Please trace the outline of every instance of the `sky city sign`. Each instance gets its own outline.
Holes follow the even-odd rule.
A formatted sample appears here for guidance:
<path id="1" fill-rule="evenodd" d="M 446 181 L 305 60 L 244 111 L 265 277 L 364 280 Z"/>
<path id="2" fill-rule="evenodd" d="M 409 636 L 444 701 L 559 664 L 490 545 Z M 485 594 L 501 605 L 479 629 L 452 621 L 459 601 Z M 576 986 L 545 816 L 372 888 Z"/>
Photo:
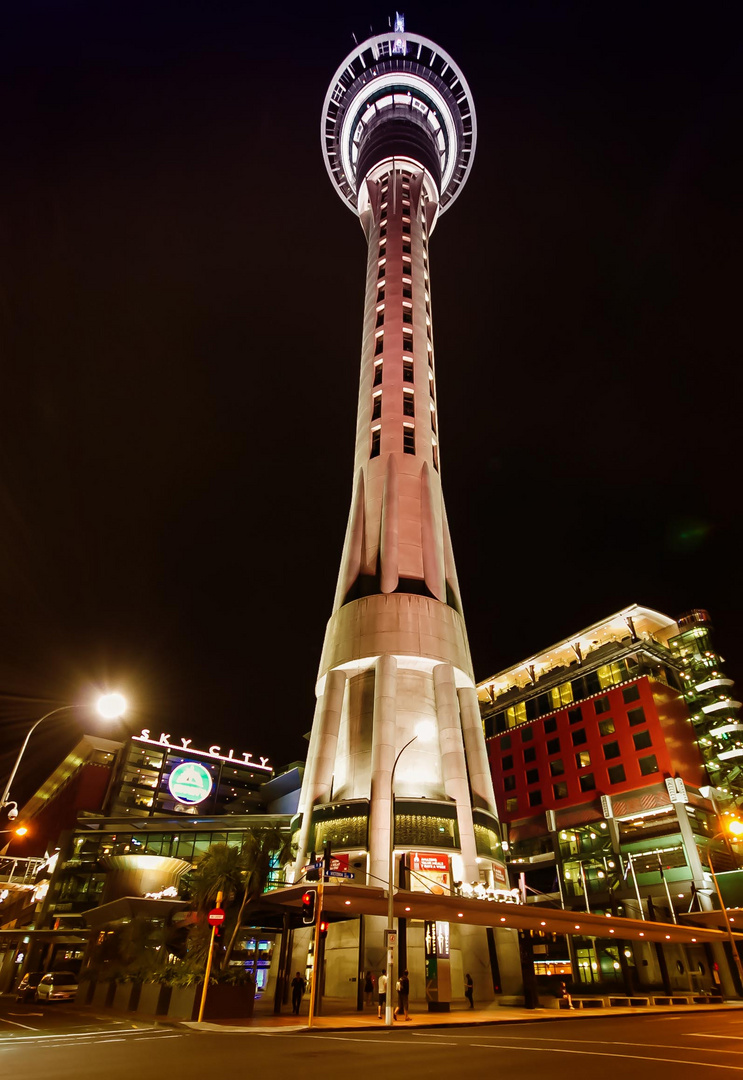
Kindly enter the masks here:
<path id="1" fill-rule="evenodd" d="M 189 805 L 195 805 L 204 801 L 211 792 L 213 784 L 212 776 L 204 765 L 197 762 L 183 762 L 175 767 L 171 773 L 168 782 L 169 791 L 177 801 Z"/>
<path id="2" fill-rule="evenodd" d="M 228 763 L 247 764 L 255 768 L 268 772 L 272 772 L 272 767 L 268 764 L 269 758 L 259 756 L 258 761 L 253 761 L 252 753 L 243 753 L 235 755 L 234 750 L 230 749 L 227 755 L 222 754 L 222 749 L 220 745 L 212 745 L 207 751 L 194 749 L 191 745 L 192 740 L 183 738 L 170 742 L 171 737 L 170 733 L 160 733 L 159 738 L 151 738 L 149 729 L 143 728 L 139 736 L 133 736 L 133 741 L 143 742 L 176 751 L 186 751 L 190 754 L 195 754 Z"/>

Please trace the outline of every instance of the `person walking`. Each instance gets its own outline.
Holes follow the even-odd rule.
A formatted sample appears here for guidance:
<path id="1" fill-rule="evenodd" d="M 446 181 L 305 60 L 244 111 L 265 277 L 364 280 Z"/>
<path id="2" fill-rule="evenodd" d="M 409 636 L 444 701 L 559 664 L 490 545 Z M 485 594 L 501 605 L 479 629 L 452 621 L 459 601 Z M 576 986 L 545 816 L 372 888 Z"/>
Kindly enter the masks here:
<path id="1" fill-rule="evenodd" d="M 298 970 L 295 976 L 291 983 L 292 997 L 292 1006 L 294 1015 L 299 1015 L 301 1001 L 305 988 L 305 981 Z"/>
<path id="2" fill-rule="evenodd" d="M 374 984 L 371 970 L 366 972 L 363 990 L 364 994 L 364 1003 L 371 1005 L 373 1000 L 373 996 Z"/>
<path id="3" fill-rule="evenodd" d="M 465 977 L 465 996 L 468 1000 L 470 1009 L 474 1009 L 473 998 L 473 994 L 474 986 L 471 974 L 467 973 Z"/>
<path id="4" fill-rule="evenodd" d="M 378 1018 L 384 1018 L 386 1008 L 387 986 L 387 976 L 385 971 L 382 971 L 379 976 L 377 985 L 378 987 Z"/>
<path id="5" fill-rule="evenodd" d="M 408 971 L 406 968 L 397 981 L 398 1002 L 393 1015 L 397 1019 L 402 1015 L 405 1021 L 411 1020 L 408 1013 L 409 991 L 409 982 Z"/>

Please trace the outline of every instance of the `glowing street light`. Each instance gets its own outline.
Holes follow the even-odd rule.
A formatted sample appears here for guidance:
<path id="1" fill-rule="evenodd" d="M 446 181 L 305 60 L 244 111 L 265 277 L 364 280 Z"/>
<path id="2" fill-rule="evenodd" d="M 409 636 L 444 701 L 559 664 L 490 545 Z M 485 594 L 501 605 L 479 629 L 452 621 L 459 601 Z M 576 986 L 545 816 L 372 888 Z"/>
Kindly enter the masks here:
<path id="1" fill-rule="evenodd" d="M 58 707 L 45 714 L 32 725 L 27 734 L 18 755 L 0 800 L 0 810 L 8 808 L 8 820 L 14 820 L 18 815 L 17 804 L 10 799 L 10 790 L 31 736 L 38 726 L 51 717 L 61 712 L 83 707 L 77 703 Z M 111 720 L 121 717 L 126 710 L 127 704 L 125 698 L 119 693 L 107 693 L 99 697 L 97 704 L 97 712 L 105 719 Z"/>

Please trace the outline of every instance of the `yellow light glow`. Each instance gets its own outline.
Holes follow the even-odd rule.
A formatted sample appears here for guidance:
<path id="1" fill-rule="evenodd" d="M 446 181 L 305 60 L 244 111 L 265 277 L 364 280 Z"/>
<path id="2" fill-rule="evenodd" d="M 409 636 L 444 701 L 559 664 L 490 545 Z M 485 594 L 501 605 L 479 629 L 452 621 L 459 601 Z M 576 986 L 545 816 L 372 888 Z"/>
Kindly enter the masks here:
<path id="1" fill-rule="evenodd" d="M 732 834 L 736 836 L 743 834 L 743 822 L 732 820 L 728 825 L 728 831 Z"/>
<path id="2" fill-rule="evenodd" d="M 119 693 L 116 692 L 103 695 L 97 700 L 97 711 L 104 719 L 115 719 L 123 716 L 127 708 L 127 703 L 125 698 Z"/>
<path id="3" fill-rule="evenodd" d="M 19 826 L 15 831 L 15 835 L 21 837 L 25 836 L 28 832 L 28 828 L 24 826 Z"/>

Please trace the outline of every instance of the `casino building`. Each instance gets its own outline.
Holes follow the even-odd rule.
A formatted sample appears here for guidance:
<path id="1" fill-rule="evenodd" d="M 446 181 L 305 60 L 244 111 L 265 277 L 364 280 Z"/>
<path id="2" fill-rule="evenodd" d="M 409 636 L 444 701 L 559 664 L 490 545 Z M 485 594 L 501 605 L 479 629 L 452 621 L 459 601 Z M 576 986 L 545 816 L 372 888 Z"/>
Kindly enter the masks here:
<path id="1" fill-rule="evenodd" d="M 171 914 L 186 908 L 187 878 L 192 865 L 216 842 L 240 846 L 247 831 L 265 825 L 289 832 L 292 815 L 296 812 L 303 769 L 298 762 L 276 775 L 267 758 L 215 744 L 201 749 L 190 739 L 147 730 L 120 742 L 85 735 L 20 811 L 19 819 L 29 828 L 26 856 L 34 863 L 37 878 L 29 880 L 23 918 L 5 921 L 0 903 L 0 957 L 0 990 L 15 977 L 19 954 L 26 969 L 31 962 L 53 967 L 58 954 L 74 970 L 80 961 L 90 929 L 146 915 L 151 896 L 159 896 L 157 911 L 163 913 L 163 897 L 170 897 Z M 246 935 L 243 952 L 247 967 L 252 967 L 259 990 L 268 978 L 274 934 Z M 284 871 L 277 866 L 271 885 L 281 885 Z M 12 925 L 24 930 L 24 935 L 12 935 Z"/>

